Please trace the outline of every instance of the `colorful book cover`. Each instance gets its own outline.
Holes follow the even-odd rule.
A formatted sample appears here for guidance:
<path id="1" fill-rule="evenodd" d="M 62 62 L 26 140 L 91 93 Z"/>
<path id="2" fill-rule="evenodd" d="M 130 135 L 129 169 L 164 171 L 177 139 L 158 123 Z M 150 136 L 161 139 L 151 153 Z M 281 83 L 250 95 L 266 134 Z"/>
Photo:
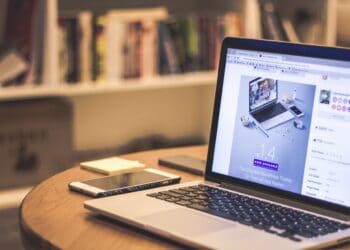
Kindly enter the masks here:
<path id="1" fill-rule="evenodd" d="M 94 16 L 93 39 L 93 80 L 98 83 L 104 83 L 106 80 L 106 76 L 105 72 L 106 66 L 106 32 L 105 28 L 106 22 L 106 16 L 104 15 L 96 15 L 98 16 Z"/>

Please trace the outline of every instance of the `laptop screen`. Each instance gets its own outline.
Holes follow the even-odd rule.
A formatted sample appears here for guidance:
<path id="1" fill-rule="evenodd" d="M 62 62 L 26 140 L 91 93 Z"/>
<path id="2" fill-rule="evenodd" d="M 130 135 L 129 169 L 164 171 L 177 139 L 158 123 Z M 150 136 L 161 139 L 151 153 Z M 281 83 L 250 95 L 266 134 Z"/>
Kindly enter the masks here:
<path id="1" fill-rule="evenodd" d="M 350 207 L 350 194 L 349 190 L 350 170 L 349 138 L 350 118 L 350 74 L 348 62 L 291 55 L 228 48 L 226 52 L 226 60 L 216 134 L 215 145 L 212 157 L 212 172 L 313 198 L 347 207 Z M 277 108 L 272 107 L 260 116 L 265 116 L 264 122 L 273 122 L 275 126 L 264 127 L 250 112 L 272 102 L 272 100 Z"/>
<path id="2" fill-rule="evenodd" d="M 263 108 L 277 101 L 277 82 L 275 79 L 259 77 L 249 82 L 249 107 L 250 111 L 254 112 L 255 111 Z"/>

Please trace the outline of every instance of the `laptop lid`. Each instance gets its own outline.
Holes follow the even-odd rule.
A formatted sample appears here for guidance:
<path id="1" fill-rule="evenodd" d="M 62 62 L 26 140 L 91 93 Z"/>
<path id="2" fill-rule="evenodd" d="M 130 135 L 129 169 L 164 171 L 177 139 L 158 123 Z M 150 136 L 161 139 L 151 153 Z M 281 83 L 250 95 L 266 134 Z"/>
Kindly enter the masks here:
<path id="1" fill-rule="evenodd" d="M 268 78 L 263 78 L 259 77 L 249 82 L 249 109 L 251 113 L 254 113 L 265 108 L 266 107 L 273 105 L 277 102 L 278 94 L 278 84 L 276 79 Z"/>
<path id="2" fill-rule="evenodd" d="M 228 183 L 276 195 L 344 213 L 350 215 L 350 155 L 347 151 L 350 145 L 347 135 L 350 128 L 350 50 L 345 49 L 237 38 L 225 38 L 222 46 L 215 101 L 205 179 L 221 183 Z M 268 136 L 251 118 L 250 113 L 252 106 L 249 96 L 252 89 L 251 84 L 265 79 L 276 83 L 275 87 L 270 86 L 277 99 L 292 110 L 296 107 L 303 115 L 280 125 L 270 130 Z"/>

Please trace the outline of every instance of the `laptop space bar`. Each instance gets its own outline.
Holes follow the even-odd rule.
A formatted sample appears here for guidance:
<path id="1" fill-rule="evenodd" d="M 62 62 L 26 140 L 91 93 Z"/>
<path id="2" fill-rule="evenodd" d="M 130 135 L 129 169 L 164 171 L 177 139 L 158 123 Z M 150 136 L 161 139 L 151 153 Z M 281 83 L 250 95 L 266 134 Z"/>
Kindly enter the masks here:
<path id="1" fill-rule="evenodd" d="M 198 185 L 183 188 L 173 189 L 166 191 L 148 194 L 148 196 L 204 212 L 213 215 L 240 223 L 248 226 L 284 237 L 294 241 L 300 241 L 299 236 L 306 238 L 310 238 L 346 229 L 350 227 L 349 225 L 310 214 L 288 208 L 282 206 L 230 192 L 213 187 L 202 185 Z"/>

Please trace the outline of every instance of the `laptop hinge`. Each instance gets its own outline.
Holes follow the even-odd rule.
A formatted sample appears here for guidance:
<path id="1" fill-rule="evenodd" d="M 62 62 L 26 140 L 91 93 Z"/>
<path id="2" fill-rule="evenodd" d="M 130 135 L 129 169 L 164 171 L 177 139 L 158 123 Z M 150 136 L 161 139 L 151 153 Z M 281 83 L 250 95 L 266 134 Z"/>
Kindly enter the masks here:
<path id="1" fill-rule="evenodd" d="M 345 221 L 350 221 L 350 215 L 334 211 L 335 210 L 329 210 L 308 204 L 303 203 L 292 200 L 275 195 L 269 194 L 244 187 L 236 185 L 234 185 L 226 183 L 222 183 L 218 186 L 220 187 L 234 191 L 235 191 L 249 195 L 279 203 L 293 207 L 301 209 L 326 216 Z"/>

